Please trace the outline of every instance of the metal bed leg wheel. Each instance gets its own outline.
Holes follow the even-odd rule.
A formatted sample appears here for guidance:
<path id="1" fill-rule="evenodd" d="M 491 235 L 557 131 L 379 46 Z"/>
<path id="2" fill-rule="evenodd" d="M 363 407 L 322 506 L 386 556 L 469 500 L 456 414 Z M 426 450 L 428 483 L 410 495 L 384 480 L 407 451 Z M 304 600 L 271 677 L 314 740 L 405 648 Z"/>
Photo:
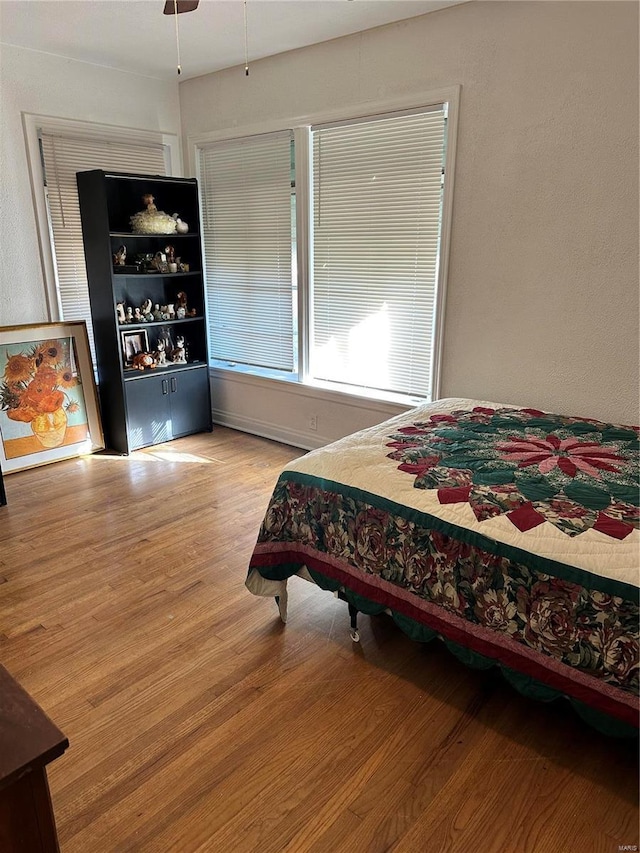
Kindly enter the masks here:
<path id="1" fill-rule="evenodd" d="M 348 607 L 350 618 L 350 634 L 351 638 L 354 643 L 358 643 L 360 640 L 360 636 L 357 625 L 357 620 L 358 612 L 356 608 L 350 603 L 348 603 Z"/>

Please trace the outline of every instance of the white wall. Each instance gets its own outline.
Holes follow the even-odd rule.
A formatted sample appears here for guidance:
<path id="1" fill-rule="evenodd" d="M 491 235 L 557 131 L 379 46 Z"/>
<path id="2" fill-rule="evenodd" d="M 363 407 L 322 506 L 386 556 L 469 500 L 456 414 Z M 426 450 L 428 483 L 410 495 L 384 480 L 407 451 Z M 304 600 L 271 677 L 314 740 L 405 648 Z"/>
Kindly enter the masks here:
<path id="1" fill-rule="evenodd" d="M 269 124 L 351 103 L 356 108 L 379 99 L 416 94 L 454 84 L 462 85 L 441 396 L 462 396 L 524 404 L 558 412 L 637 423 L 638 419 L 638 4 L 630 2 L 476 2 L 252 63 L 249 79 L 236 68 L 180 83 L 183 137 L 228 128 Z M 246 384 L 217 372 L 213 388 L 216 420 L 239 425 L 253 419 L 255 431 L 274 436 L 287 429 L 305 434 L 310 391 L 295 399 L 288 388 L 279 393 L 273 382 Z M 345 432 L 359 419 L 364 427 L 377 413 L 327 407 L 317 398 L 319 436 L 306 432 L 306 447 Z"/>
<path id="2" fill-rule="evenodd" d="M 3 44 L 0 48 L 0 165 L 1 175 L 0 236 L 2 256 L 0 267 L 0 326 L 42 322 L 49 319 L 38 240 L 21 113 L 29 113 L 179 135 L 178 85 L 175 81 L 167 82 L 9 46 Z"/>

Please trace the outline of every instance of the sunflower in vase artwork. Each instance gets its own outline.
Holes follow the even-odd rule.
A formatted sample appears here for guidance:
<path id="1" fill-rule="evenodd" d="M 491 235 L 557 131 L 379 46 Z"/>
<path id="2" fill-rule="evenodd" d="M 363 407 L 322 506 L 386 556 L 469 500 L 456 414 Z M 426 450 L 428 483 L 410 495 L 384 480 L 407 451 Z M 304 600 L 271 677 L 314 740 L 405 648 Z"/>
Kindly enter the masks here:
<path id="1" fill-rule="evenodd" d="M 12 352 L 8 347 L 4 355 L 6 359 L 0 387 L 0 408 L 11 421 L 30 424 L 32 433 L 44 448 L 58 447 L 64 442 L 69 416 L 80 410 L 81 406 L 76 396 L 70 394 L 79 384 L 79 378 L 72 366 L 70 347 L 71 341 L 66 339 L 53 339 L 30 344 L 20 352 Z"/>

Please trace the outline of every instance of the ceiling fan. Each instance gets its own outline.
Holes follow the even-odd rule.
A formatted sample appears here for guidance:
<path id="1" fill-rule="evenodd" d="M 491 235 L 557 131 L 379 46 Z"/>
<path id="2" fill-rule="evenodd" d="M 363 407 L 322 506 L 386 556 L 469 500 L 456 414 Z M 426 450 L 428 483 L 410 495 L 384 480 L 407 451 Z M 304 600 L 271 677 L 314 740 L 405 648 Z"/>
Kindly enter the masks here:
<path id="1" fill-rule="evenodd" d="M 172 15 L 176 13 L 176 6 L 177 8 L 177 14 L 193 11 L 198 8 L 199 0 L 177 0 L 176 4 L 173 0 L 166 0 L 163 12 L 166 15 Z"/>
<path id="2" fill-rule="evenodd" d="M 166 0 L 163 12 L 166 15 L 175 15 L 176 35 L 176 43 L 178 60 L 177 69 L 178 76 L 180 76 L 182 71 L 180 61 L 180 50 L 178 26 L 178 20 L 177 15 L 196 10 L 199 4 L 199 0 Z M 245 75 L 249 77 L 247 29 L 247 0 L 243 0 L 244 20 L 245 61 Z"/>
<path id="3" fill-rule="evenodd" d="M 180 77 L 182 70 L 180 60 L 179 25 L 178 24 L 178 14 L 189 12 L 196 10 L 199 4 L 199 0 L 166 0 L 163 12 L 164 15 L 175 15 L 176 44 L 177 52 L 177 73 Z"/>

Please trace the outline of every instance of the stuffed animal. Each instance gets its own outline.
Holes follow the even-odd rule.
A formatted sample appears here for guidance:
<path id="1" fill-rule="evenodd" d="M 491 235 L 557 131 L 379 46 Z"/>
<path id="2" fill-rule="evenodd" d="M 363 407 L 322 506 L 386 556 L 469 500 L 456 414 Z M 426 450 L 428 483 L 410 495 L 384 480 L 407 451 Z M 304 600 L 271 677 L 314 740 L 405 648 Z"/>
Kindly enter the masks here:
<path id="1" fill-rule="evenodd" d="M 155 358 L 151 353 L 139 352 L 133 358 L 131 366 L 134 369 L 144 370 L 147 368 L 154 369 L 157 365 Z"/>

